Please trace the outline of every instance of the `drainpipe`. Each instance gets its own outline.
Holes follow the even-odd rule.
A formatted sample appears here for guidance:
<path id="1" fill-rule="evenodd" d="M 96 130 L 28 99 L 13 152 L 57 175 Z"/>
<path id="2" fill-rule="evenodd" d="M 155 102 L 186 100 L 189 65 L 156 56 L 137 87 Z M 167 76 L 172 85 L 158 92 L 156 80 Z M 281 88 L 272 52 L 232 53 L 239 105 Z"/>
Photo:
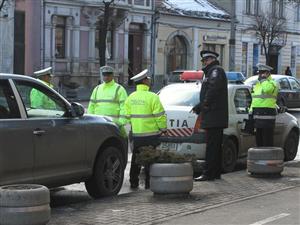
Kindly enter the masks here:
<path id="1" fill-rule="evenodd" d="M 230 33 L 229 48 L 229 70 L 231 71 L 235 71 L 235 45 L 236 41 L 235 38 L 236 32 L 235 28 L 236 14 L 236 0 L 231 0 L 231 29 Z"/>
<path id="2" fill-rule="evenodd" d="M 154 77 L 155 69 L 155 65 L 156 47 L 156 41 L 155 22 L 156 24 L 155 17 L 156 14 L 155 9 L 155 2 L 156 1 L 152 0 L 152 9 L 154 12 L 154 14 L 152 14 L 152 22 L 151 31 L 152 29 L 151 36 L 152 34 L 151 43 L 151 58 L 152 63 L 151 64 L 152 80 L 155 81 Z"/>
<path id="3" fill-rule="evenodd" d="M 156 71 L 156 48 L 157 30 L 157 22 L 159 18 L 159 13 L 160 12 L 156 11 L 155 2 L 155 0 L 153 0 L 152 3 L 152 9 L 154 10 L 154 14 L 152 16 L 152 40 L 151 44 L 152 56 L 152 66 L 151 71 L 152 69 L 152 80 L 155 80 L 155 75 L 154 75 Z"/>
<path id="4" fill-rule="evenodd" d="M 45 31 L 44 26 L 45 17 L 44 12 L 44 0 L 41 1 L 40 10 L 41 14 L 39 15 L 41 16 L 40 31 L 41 36 L 40 41 L 41 42 L 40 45 L 40 64 L 41 68 L 44 68 L 45 67 L 44 62 L 45 57 L 44 48 L 44 42 L 45 42 L 44 38 L 45 34 L 44 36 Z"/>

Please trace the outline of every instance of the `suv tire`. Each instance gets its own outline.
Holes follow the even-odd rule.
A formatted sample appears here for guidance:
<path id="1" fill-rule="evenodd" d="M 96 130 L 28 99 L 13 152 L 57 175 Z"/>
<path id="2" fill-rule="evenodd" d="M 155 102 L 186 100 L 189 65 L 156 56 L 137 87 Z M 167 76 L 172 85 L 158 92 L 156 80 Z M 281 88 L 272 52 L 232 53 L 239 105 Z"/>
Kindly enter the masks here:
<path id="1" fill-rule="evenodd" d="M 108 196 L 116 195 L 120 190 L 122 186 L 124 177 L 124 167 L 125 169 L 123 158 L 121 152 L 117 148 L 113 147 L 106 147 L 98 156 L 96 160 L 92 177 L 88 179 L 85 183 L 86 189 L 90 196 L 94 198 L 98 198 Z"/>

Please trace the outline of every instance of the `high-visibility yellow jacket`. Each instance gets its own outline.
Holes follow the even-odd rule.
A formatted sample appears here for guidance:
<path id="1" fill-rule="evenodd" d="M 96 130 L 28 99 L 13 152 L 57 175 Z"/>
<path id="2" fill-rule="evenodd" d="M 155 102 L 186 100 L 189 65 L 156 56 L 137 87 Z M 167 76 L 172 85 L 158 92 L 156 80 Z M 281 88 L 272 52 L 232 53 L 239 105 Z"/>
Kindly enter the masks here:
<path id="1" fill-rule="evenodd" d="M 130 95 L 125 102 L 125 110 L 126 116 L 129 120 L 131 124 L 132 128 L 132 135 L 138 137 L 144 137 L 149 136 L 158 135 L 167 128 L 167 120 L 164 109 L 160 101 L 159 96 L 154 93 L 149 91 L 149 86 L 142 84 L 137 85 L 137 90 Z"/>
<path id="2" fill-rule="evenodd" d="M 276 116 L 277 112 L 276 107 L 276 102 L 279 88 L 278 87 L 277 83 L 269 76 L 268 78 L 260 81 L 256 83 L 253 90 L 252 97 L 252 101 L 250 109 L 250 112 L 255 120 L 255 127 L 258 128 L 263 128 L 274 127 L 275 125 Z"/>
<path id="3" fill-rule="evenodd" d="M 50 99 L 47 95 L 43 94 L 42 92 L 38 90 L 33 88 L 30 93 L 30 98 L 31 106 L 32 108 L 41 109 L 55 109 L 56 107 L 56 105 L 54 101 Z M 43 83 L 52 88 L 53 88 L 53 85 L 44 81 L 41 80 Z"/>
<path id="4" fill-rule="evenodd" d="M 279 88 L 278 87 L 277 83 L 273 80 L 271 76 L 268 77 L 268 78 L 262 81 L 256 83 L 253 90 L 252 97 L 252 103 L 250 109 L 251 112 L 253 108 L 276 108 L 276 102 Z"/>
<path id="5" fill-rule="evenodd" d="M 88 113 L 92 114 L 108 116 L 112 117 L 113 121 L 120 126 L 123 125 L 122 120 L 123 122 L 125 117 L 124 104 L 126 99 L 128 95 L 125 89 L 120 85 L 116 83 L 113 79 L 112 81 L 107 83 L 103 83 L 95 87 L 90 98 L 88 109 Z"/>

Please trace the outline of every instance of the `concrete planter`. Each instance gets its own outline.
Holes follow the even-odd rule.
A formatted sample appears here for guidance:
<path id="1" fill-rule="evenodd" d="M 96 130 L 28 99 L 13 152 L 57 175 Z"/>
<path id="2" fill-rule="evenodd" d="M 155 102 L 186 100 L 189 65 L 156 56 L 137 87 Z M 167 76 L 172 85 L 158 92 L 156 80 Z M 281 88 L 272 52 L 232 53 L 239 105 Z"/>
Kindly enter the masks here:
<path id="1" fill-rule="evenodd" d="M 259 175 L 263 176 L 276 175 L 280 175 L 283 170 L 284 166 L 284 152 L 282 148 L 278 147 L 254 147 L 256 148 L 251 148 L 248 150 L 247 167 L 248 172 L 252 175 Z"/>
<path id="2" fill-rule="evenodd" d="M 193 188 L 193 168 L 191 163 L 155 163 L 150 166 L 150 190 L 156 194 L 188 194 Z"/>
<path id="3" fill-rule="evenodd" d="M 41 185 L 25 184 L 20 184 L 16 185 L 12 185 L 4 186 L 0 187 L 0 225 L 44 225 L 48 223 L 50 219 L 50 194 L 48 188 Z"/>

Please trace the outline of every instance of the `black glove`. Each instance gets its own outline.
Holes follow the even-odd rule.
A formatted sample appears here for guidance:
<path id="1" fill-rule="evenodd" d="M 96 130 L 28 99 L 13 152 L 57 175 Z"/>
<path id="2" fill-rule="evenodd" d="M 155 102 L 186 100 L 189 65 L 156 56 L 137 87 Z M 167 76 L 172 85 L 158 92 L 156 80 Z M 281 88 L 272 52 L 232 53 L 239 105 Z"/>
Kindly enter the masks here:
<path id="1" fill-rule="evenodd" d="M 193 107 L 191 111 L 198 115 L 199 115 L 201 111 L 201 106 L 202 108 L 201 103 L 198 103 L 197 105 Z"/>
<path id="2" fill-rule="evenodd" d="M 279 106 L 278 111 L 278 113 L 285 113 L 286 112 L 288 108 L 285 106 Z"/>

